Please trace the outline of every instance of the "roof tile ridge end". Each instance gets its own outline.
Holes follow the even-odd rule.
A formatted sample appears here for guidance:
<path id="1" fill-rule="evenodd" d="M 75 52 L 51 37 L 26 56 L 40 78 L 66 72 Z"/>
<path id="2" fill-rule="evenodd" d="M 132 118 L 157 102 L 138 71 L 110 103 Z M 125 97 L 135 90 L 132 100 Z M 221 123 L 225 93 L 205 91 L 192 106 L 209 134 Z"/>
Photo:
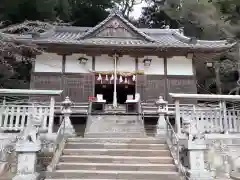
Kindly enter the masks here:
<path id="1" fill-rule="evenodd" d="M 52 28 L 42 33 L 40 33 L 40 37 L 49 37 L 49 36 L 54 34 L 56 32 L 56 28 L 57 26 L 56 25 L 52 25 Z"/>
<path id="2" fill-rule="evenodd" d="M 172 35 L 179 40 L 186 43 L 189 43 L 191 39 L 190 37 L 186 36 L 182 33 L 178 31 L 172 31 L 174 32 L 169 31 L 170 34 L 171 32 L 171 36 Z"/>

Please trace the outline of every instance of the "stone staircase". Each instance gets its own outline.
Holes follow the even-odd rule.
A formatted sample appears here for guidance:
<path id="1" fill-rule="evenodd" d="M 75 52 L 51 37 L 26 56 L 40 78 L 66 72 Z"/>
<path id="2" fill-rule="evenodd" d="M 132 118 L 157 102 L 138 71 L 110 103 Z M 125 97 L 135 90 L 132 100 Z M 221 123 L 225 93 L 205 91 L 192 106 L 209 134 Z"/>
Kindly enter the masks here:
<path id="1" fill-rule="evenodd" d="M 160 140 L 153 138 L 143 137 L 145 138 L 83 138 L 78 137 L 74 138 L 69 138 L 59 162 L 54 172 L 46 172 L 46 180 L 56 179 L 60 180 L 67 179 L 76 179 L 97 180 L 101 179 L 108 180 L 112 179 L 131 180 L 135 179 L 148 180 L 159 180 L 163 179 L 170 180 L 178 180 L 179 178 L 175 165 L 173 163 L 173 159 L 170 154 L 169 150 L 164 140 Z"/>
<path id="2" fill-rule="evenodd" d="M 125 114 L 126 113 L 126 109 L 125 105 L 118 105 L 118 107 L 117 108 L 113 108 L 113 106 L 109 104 L 105 106 L 105 113 L 108 114 Z"/>
<path id="3" fill-rule="evenodd" d="M 140 137 L 144 137 L 146 136 L 144 127 L 143 123 L 139 118 L 138 116 L 129 116 L 123 115 L 125 116 L 115 115 L 99 115 L 95 116 L 89 116 L 87 123 L 84 137 L 106 137 L 110 138 L 115 137 L 133 137 L 137 138 Z"/>
<path id="4" fill-rule="evenodd" d="M 112 116 L 89 116 L 84 138 L 80 137 L 70 138 L 67 141 L 61 157 L 54 172 L 46 172 L 46 179 L 49 180 L 79 179 L 92 180 L 111 180 L 115 179 L 126 180 L 132 180 L 136 179 L 141 180 L 159 180 L 163 179 L 170 180 L 178 180 L 180 179 L 169 150 L 164 139 L 158 139 L 151 137 L 147 137 L 144 129 L 143 122 L 136 116 Z"/>

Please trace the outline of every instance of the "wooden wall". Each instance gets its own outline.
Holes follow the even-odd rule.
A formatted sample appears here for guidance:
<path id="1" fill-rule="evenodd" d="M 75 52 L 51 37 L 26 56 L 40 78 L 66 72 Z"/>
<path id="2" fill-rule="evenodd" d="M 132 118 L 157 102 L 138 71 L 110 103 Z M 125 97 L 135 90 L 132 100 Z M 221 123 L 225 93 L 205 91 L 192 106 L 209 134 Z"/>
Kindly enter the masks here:
<path id="1" fill-rule="evenodd" d="M 94 90 L 95 78 L 94 74 L 88 73 L 83 74 L 75 73 L 77 74 L 71 73 L 62 73 L 64 74 L 58 73 L 32 73 L 31 89 L 46 89 L 57 90 L 61 89 L 64 91 L 61 97 L 56 98 L 57 101 L 62 101 L 64 97 L 69 96 L 73 101 L 77 102 L 81 102 L 88 101 L 88 97 L 94 95 Z M 196 82 L 194 76 L 175 76 L 153 75 L 137 75 L 136 80 L 136 92 L 141 94 L 141 98 L 143 101 L 156 99 L 160 96 L 162 96 L 171 103 L 173 102 L 171 98 L 168 94 L 169 92 L 176 93 L 197 93 Z"/>
<path id="2" fill-rule="evenodd" d="M 156 99 L 160 96 L 162 96 L 170 103 L 174 102 L 173 101 L 169 95 L 170 92 L 175 93 L 197 93 L 196 81 L 194 76 L 173 76 L 153 75 L 137 75 L 136 84 L 136 92 L 141 94 L 141 98 L 143 101 Z M 188 102 L 183 102 L 186 103 Z"/>
<path id="3" fill-rule="evenodd" d="M 31 86 L 32 89 L 38 89 L 63 90 L 63 93 L 61 97 L 57 97 L 55 101 L 62 101 L 64 97 L 69 96 L 72 101 L 77 102 L 83 102 L 88 101 L 88 97 L 93 95 L 94 87 L 94 77 L 93 75 L 89 73 L 83 74 L 75 73 L 77 74 L 70 73 L 72 74 L 63 73 L 65 74 L 59 73 L 32 73 Z"/>

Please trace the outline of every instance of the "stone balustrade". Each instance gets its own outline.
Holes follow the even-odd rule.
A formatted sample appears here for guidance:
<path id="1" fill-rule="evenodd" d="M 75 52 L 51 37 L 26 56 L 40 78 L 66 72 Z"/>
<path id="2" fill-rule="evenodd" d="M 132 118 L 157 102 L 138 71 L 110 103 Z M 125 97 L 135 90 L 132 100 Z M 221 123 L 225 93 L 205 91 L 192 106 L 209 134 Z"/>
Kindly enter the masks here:
<path id="1" fill-rule="evenodd" d="M 39 179 L 39 174 L 36 170 L 37 160 L 37 154 L 41 151 L 42 147 L 42 143 L 40 137 L 40 128 L 42 125 L 43 118 L 42 120 L 39 116 L 32 116 L 28 124 L 24 130 L 23 136 L 17 141 L 15 149 L 17 153 L 17 173 L 13 180 L 20 180 L 24 179 L 35 180 Z M 48 170 L 54 170 L 56 165 L 57 164 L 63 148 L 67 137 L 71 136 L 75 136 L 75 132 L 70 120 L 70 116 L 72 112 L 71 109 L 72 102 L 70 101 L 69 97 L 66 97 L 65 101 L 62 102 L 62 111 L 63 119 L 61 123 L 60 127 L 57 133 L 55 145 L 54 150 L 54 155 L 51 163 L 48 168 Z"/>
<path id="2" fill-rule="evenodd" d="M 181 133 L 177 133 L 168 120 L 168 105 L 166 101 L 165 102 L 161 96 L 155 103 L 158 109 L 157 112 L 159 116 L 156 128 L 156 134 L 155 136 L 159 138 L 166 137 L 171 152 L 176 164 L 182 173 L 181 174 L 193 180 L 227 179 L 228 179 L 232 176 L 233 172 L 238 172 L 240 168 L 240 160 L 239 156 L 240 144 L 240 137 L 238 133 L 231 134 L 231 132 L 239 132 L 239 130 L 233 131 L 239 123 L 238 117 L 234 117 L 232 111 L 234 110 L 228 110 L 223 106 L 204 107 L 191 109 L 192 108 L 187 109 L 181 108 L 177 105 L 175 111 L 180 110 L 180 112 L 174 112 L 175 116 L 180 115 L 181 119 Z M 217 111 L 225 114 L 220 117 L 216 117 L 220 115 L 215 114 L 206 118 L 205 116 L 205 122 L 202 114 L 208 115 L 210 111 L 214 112 Z M 207 131 L 210 126 L 206 126 L 206 122 L 210 123 L 214 116 L 215 117 L 213 125 L 211 125 L 212 131 Z M 217 127 L 218 129 L 220 123 L 224 127 L 220 130 L 216 131 Z M 201 114 L 197 113 L 201 109 Z M 176 124 L 176 129 L 180 124 Z M 221 132 L 225 132 L 225 134 L 219 133 Z M 225 95 L 224 98 L 228 98 Z M 222 96 L 217 98 L 223 98 Z"/>
<path id="3" fill-rule="evenodd" d="M 4 102 L 0 107 L 0 131 L 23 131 L 26 125 L 29 121 L 31 115 L 36 115 L 36 114 L 42 119 L 43 119 L 42 123 L 41 130 L 48 132 L 50 135 L 53 131 L 54 118 L 55 102 L 55 96 L 59 96 L 62 92 L 61 90 L 31 90 L 11 89 L 0 89 L 0 96 L 13 96 L 26 97 L 30 99 L 33 97 L 38 96 L 50 97 L 50 103 L 48 104 L 35 103 L 30 101 L 28 102 L 22 101 L 24 102 L 11 102 L 13 103 L 8 102 L 8 103 Z"/>

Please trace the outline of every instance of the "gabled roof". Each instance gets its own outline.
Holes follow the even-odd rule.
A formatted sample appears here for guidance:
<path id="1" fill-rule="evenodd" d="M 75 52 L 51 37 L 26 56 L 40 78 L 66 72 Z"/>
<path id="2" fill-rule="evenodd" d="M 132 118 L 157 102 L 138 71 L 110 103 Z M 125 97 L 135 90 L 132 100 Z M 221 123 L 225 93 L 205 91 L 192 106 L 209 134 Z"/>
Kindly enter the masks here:
<path id="1" fill-rule="evenodd" d="M 137 28 L 131 23 L 123 17 L 120 13 L 116 12 L 112 12 L 107 18 L 97 25 L 96 26 L 92 28 L 84 34 L 83 35 L 80 39 L 84 39 L 96 37 L 98 35 L 103 31 L 106 29 L 110 29 L 111 28 L 113 30 L 122 29 L 120 28 L 124 29 L 126 34 L 125 35 L 132 35 L 126 37 L 129 38 L 129 39 L 138 37 L 140 39 L 145 40 L 150 42 L 154 42 L 155 40 L 151 37 L 143 32 Z M 124 38 L 124 33 L 123 36 L 120 38 Z M 108 34 L 111 35 L 111 33 Z M 113 32 L 112 34 L 114 34 Z"/>
<path id="2" fill-rule="evenodd" d="M 46 44 L 63 45 L 75 45 L 81 47 L 87 46 L 88 47 L 113 47 L 118 48 L 122 47 L 145 48 L 153 48 L 157 50 L 165 50 L 169 48 L 186 49 L 190 51 L 195 51 L 199 50 L 204 51 L 221 51 L 226 50 L 230 48 L 237 43 L 231 43 L 225 40 L 217 41 L 212 41 L 198 40 L 194 38 L 190 38 L 185 36 L 180 29 L 155 29 L 137 28 L 128 21 L 121 15 L 119 13 L 113 12 L 103 21 L 94 27 L 86 27 L 64 26 L 54 26 L 49 30 L 36 36 L 27 35 L 15 36 L 16 41 L 22 42 L 29 41 L 33 43 L 41 45 L 41 44 L 48 45 Z"/>

